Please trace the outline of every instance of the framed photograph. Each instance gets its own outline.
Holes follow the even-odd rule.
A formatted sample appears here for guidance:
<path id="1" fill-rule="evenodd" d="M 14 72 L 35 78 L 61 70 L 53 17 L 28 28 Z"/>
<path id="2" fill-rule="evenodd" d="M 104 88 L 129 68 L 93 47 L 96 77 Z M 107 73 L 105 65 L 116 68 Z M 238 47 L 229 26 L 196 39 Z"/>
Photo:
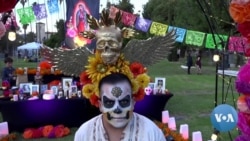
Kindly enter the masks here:
<path id="1" fill-rule="evenodd" d="M 19 88 L 23 90 L 23 93 L 30 94 L 31 92 L 32 83 L 20 83 L 19 86 Z"/>
<path id="2" fill-rule="evenodd" d="M 52 90 L 54 95 L 57 95 L 58 91 L 58 86 L 54 85 L 55 86 L 51 86 L 50 89 L 51 90 Z"/>
<path id="3" fill-rule="evenodd" d="M 77 94 L 77 86 L 71 86 L 71 91 L 73 94 Z"/>
<path id="4" fill-rule="evenodd" d="M 161 77 L 157 77 L 155 78 L 154 89 L 154 94 L 165 94 L 166 84 L 166 78 Z"/>
<path id="5" fill-rule="evenodd" d="M 150 95 L 152 95 L 154 91 L 154 87 L 155 83 L 150 83 L 149 82 L 148 87 L 150 87 L 152 91 L 151 91 Z"/>
<path id="6" fill-rule="evenodd" d="M 42 94 L 46 91 L 44 90 L 48 90 L 48 85 L 47 84 L 43 84 L 41 85 L 40 86 L 40 93 Z"/>
<path id="7" fill-rule="evenodd" d="M 39 94 L 39 85 L 31 85 L 31 89 L 30 94 L 32 94 L 34 92 L 38 92 Z"/>
<path id="8" fill-rule="evenodd" d="M 69 78 L 71 77 L 67 78 L 62 78 L 62 86 L 64 90 L 69 90 L 71 87 L 72 81 L 73 83 L 73 78 Z"/>

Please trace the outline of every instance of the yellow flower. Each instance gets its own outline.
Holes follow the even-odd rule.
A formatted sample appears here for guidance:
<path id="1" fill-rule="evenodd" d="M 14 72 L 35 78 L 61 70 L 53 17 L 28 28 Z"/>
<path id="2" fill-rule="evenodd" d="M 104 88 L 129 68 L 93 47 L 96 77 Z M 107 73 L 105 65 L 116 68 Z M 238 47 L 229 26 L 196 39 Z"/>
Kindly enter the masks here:
<path id="1" fill-rule="evenodd" d="M 94 56 L 96 57 L 89 57 L 88 61 L 90 65 L 86 66 L 87 70 L 86 71 L 93 83 L 95 82 L 99 82 L 103 77 L 109 74 L 110 74 L 109 67 L 102 62 L 101 56 L 97 54 L 97 55 Z"/>
<path id="2" fill-rule="evenodd" d="M 91 95 L 94 94 L 95 90 L 94 92 L 95 88 L 95 85 L 91 84 L 87 84 L 83 86 L 82 91 L 83 95 L 87 98 L 90 98 Z"/>
<path id="3" fill-rule="evenodd" d="M 139 91 L 139 86 L 137 81 L 134 79 L 130 79 L 132 84 L 132 90 L 133 94 L 137 93 L 138 89 Z"/>
<path id="4" fill-rule="evenodd" d="M 147 87 L 150 81 L 150 78 L 147 74 L 143 73 L 145 74 L 141 74 L 136 77 L 136 79 L 139 85 L 139 87 L 143 88 Z"/>

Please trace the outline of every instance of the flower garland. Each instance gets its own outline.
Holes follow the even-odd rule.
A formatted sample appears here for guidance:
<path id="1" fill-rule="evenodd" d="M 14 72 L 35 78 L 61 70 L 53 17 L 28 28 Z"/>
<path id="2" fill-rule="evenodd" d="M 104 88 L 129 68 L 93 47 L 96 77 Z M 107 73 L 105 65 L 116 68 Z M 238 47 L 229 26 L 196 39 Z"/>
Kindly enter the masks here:
<path id="1" fill-rule="evenodd" d="M 168 127 L 167 125 L 158 121 L 155 121 L 156 125 L 162 130 L 165 136 L 165 137 L 170 136 L 172 136 L 174 139 L 174 141 L 188 141 L 188 139 L 185 139 L 181 136 L 182 135 L 177 132 L 173 131 L 169 128 Z"/>
<path id="2" fill-rule="evenodd" d="M 237 126 L 241 132 L 241 135 L 237 136 L 235 140 L 236 141 L 247 141 L 250 137 L 250 72 L 249 74 L 250 66 L 250 62 L 249 62 L 242 67 L 241 68 L 237 76 L 236 83 L 235 81 L 236 86 L 235 86 L 238 92 L 242 94 L 238 98 L 237 103 L 238 115 L 238 119 Z"/>
<path id="3" fill-rule="evenodd" d="M 62 74 L 62 71 L 60 70 L 56 70 L 53 72 L 52 73 L 51 69 L 40 69 L 40 75 L 50 75 L 51 74 L 58 75 Z M 27 74 L 35 75 L 38 70 L 35 68 L 28 68 L 27 70 Z M 24 75 L 25 74 L 25 70 L 22 68 L 17 68 L 15 73 L 18 75 Z"/>
<path id="4" fill-rule="evenodd" d="M 64 126 L 65 125 L 59 125 L 55 126 L 51 125 L 47 125 L 39 128 L 31 128 L 25 129 L 24 133 L 23 134 L 23 138 L 26 139 L 43 138 L 43 137 L 50 138 L 60 138 L 66 136 L 70 134 L 70 130 L 69 128 Z"/>
<path id="5" fill-rule="evenodd" d="M 146 74 L 147 71 L 143 65 L 137 62 L 131 63 L 131 64 L 127 61 L 125 59 L 123 54 L 120 55 L 115 65 L 107 65 L 103 63 L 100 53 L 96 52 L 94 56 L 90 56 L 88 59 L 89 64 L 86 67 L 86 71 L 83 71 L 80 76 L 80 80 L 83 85 L 82 92 L 85 97 L 89 99 L 92 105 L 98 106 L 99 93 L 98 86 L 99 81 L 104 77 L 112 73 L 122 73 L 126 75 L 131 80 L 132 84 L 133 97 L 136 101 L 141 100 L 143 99 L 144 95 L 144 90 L 148 85 L 150 81 L 150 77 Z"/>

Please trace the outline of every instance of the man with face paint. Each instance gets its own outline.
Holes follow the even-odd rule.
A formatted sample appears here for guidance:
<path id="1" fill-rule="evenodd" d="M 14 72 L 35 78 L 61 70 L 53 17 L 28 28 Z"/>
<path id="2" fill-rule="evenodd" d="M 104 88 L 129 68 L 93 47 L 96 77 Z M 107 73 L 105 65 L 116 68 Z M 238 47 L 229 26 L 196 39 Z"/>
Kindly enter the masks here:
<path id="1" fill-rule="evenodd" d="M 99 103 L 99 107 L 102 114 L 99 115 L 84 123 L 77 131 L 75 135 L 74 141 L 166 141 L 162 131 L 152 121 L 147 118 L 143 116 L 133 112 L 135 102 L 132 96 L 132 85 L 129 79 L 126 75 L 118 73 L 114 73 L 104 77 L 99 83 L 100 98 Z"/>

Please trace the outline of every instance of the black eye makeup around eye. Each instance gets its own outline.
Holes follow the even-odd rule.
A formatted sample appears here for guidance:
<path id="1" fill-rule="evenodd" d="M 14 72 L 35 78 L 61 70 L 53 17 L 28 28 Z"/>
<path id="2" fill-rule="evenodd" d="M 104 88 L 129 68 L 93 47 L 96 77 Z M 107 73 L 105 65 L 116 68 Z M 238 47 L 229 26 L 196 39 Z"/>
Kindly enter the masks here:
<path id="1" fill-rule="evenodd" d="M 112 108 L 114 106 L 115 102 L 115 101 L 110 99 L 105 96 L 103 96 L 103 101 L 104 107 L 108 108 Z"/>
<path id="2" fill-rule="evenodd" d="M 130 97 L 128 94 L 127 96 L 120 100 L 119 101 L 120 106 L 124 108 L 124 107 L 128 107 L 130 104 Z"/>

